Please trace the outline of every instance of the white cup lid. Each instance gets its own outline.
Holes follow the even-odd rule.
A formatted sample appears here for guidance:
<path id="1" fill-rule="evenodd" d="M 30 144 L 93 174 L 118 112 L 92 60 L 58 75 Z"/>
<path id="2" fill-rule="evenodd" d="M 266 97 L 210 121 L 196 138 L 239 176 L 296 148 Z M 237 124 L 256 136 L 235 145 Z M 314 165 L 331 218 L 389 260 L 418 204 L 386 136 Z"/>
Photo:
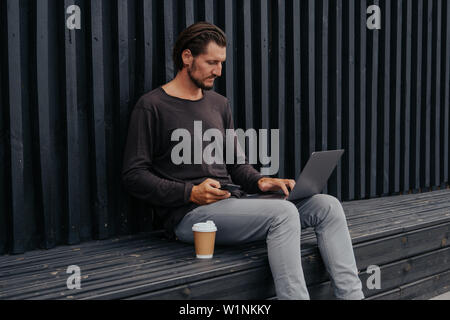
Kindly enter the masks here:
<path id="1" fill-rule="evenodd" d="M 198 232 L 213 232 L 217 231 L 217 227 L 215 225 L 213 221 L 209 220 L 207 222 L 201 223 L 197 223 L 193 225 L 192 230 Z"/>

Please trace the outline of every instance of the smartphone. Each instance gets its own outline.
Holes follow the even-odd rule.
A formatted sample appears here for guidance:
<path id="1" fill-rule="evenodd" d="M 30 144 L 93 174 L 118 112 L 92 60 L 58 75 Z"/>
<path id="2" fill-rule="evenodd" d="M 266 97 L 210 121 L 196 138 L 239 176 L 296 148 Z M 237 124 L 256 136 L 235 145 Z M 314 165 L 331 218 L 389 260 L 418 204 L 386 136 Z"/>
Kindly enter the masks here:
<path id="1" fill-rule="evenodd" d="M 232 192 L 232 191 L 241 189 L 241 186 L 233 184 L 222 184 L 220 190 L 222 190 Z"/>

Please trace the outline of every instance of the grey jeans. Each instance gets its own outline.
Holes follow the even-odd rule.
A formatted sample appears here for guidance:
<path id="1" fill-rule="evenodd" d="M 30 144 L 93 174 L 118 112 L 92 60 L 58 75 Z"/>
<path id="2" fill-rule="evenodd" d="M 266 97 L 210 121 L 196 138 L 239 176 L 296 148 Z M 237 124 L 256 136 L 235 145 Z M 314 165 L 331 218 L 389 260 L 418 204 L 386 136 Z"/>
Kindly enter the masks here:
<path id="1" fill-rule="evenodd" d="M 266 240 L 270 267 L 274 281 L 276 294 L 278 299 L 310 299 L 308 293 L 301 263 L 300 238 L 302 228 L 313 227 L 315 231 L 321 256 L 332 281 L 335 296 L 339 299 L 363 299 L 362 285 L 359 279 L 351 241 L 343 208 L 339 200 L 333 196 L 318 194 L 295 203 L 286 200 L 245 198 L 230 198 L 207 205 L 201 206 L 189 212 L 175 228 L 175 234 L 181 242 L 193 243 L 192 225 L 196 223 L 212 219 L 218 228 L 216 235 L 216 243 L 230 245 L 262 240 Z"/>

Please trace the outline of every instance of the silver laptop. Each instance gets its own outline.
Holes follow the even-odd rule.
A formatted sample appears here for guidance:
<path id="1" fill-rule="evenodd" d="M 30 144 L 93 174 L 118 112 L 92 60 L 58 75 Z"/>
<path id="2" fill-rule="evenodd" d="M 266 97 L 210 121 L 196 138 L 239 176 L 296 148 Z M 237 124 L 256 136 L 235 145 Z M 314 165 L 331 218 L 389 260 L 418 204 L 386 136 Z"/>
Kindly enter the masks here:
<path id="1" fill-rule="evenodd" d="M 289 194 L 286 200 L 293 201 L 297 201 L 301 199 L 306 198 L 319 193 L 323 190 L 328 180 L 345 150 L 336 150 L 316 152 L 312 153 L 306 165 L 296 181 L 294 188 Z M 286 198 L 285 194 L 280 190 L 277 192 L 272 192 L 261 194 L 257 194 L 249 195 L 249 197 L 268 199 L 282 199 Z"/>

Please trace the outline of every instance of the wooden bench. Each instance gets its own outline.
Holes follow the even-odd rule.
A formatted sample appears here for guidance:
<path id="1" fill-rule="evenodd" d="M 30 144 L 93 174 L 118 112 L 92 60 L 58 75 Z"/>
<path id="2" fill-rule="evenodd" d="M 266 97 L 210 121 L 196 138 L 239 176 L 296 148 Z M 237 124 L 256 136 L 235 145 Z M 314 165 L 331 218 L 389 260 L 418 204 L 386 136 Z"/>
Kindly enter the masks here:
<path id="1" fill-rule="evenodd" d="M 213 260 L 199 260 L 195 258 L 193 246 L 163 239 L 160 231 L 98 241 L 92 241 L 73 246 L 60 246 L 50 250 L 38 250 L 19 255 L 0 256 L 0 299 L 272 299 L 275 295 L 264 242 L 252 243 L 237 247 L 217 246 Z M 446 291 L 450 290 L 450 189 L 431 192 L 354 201 L 343 203 L 351 235 L 360 276 L 367 299 L 399 299 L 428 298 Z M 333 299 L 329 278 L 321 260 L 313 230 L 307 229 L 302 232 L 302 259 L 305 276 L 312 299 Z M 67 290 L 66 282 L 69 276 L 66 271 L 71 264 L 81 267 L 81 290 Z M 378 265 L 381 269 L 381 289 L 368 289 L 366 285 L 369 275 L 366 271 L 369 265 Z"/>

